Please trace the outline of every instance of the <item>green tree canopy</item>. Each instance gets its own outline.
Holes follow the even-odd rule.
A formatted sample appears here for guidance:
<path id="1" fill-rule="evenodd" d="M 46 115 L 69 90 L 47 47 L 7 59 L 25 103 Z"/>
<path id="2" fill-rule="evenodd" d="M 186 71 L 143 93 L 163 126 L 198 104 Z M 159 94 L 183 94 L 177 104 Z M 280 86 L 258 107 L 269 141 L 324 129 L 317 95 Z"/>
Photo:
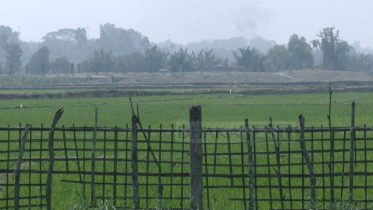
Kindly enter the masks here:
<path id="1" fill-rule="evenodd" d="M 214 54 L 213 53 L 213 49 L 209 49 L 211 50 L 200 50 L 197 55 L 196 55 L 193 51 L 191 56 L 194 66 L 194 70 L 201 71 L 201 72 L 206 71 L 211 71 L 213 66 L 221 63 L 225 60 L 216 58 Z"/>
<path id="2" fill-rule="evenodd" d="M 156 72 L 166 67 L 168 54 L 160 50 L 160 48 L 156 45 L 154 45 L 154 46 L 145 50 L 145 59 L 144 57 L 147 66 L 149 69 L 149 71 Z"/>
<path id="3" fill-rule="evenodd" d="M 42 47 L 34 54 L 32 56 L 27 66 L 28 66 L 28 73 L 35 74 L 39 74 L 43 73 L 42 70 L 42 66 L 44 65 L 45 70 L 44 74 L 50 71 L 49 55 L 50 55 L 49 49 L 46 47 Z"/>
<path id="4" fill-rule="evenodd" d="M 274 71 L 282 71 L 288 69 L 289 64 L 290 60 L 290 56 L 287 48 L 286 45 L 275 45 L 274 47 L 270 48 L 267 55 L 267 59 L 270 65 L 269 70 Z"/>
<path id="5" fill-rule="evenodd" d="M 295 34 L 290 37 L 288 44 L 288 49 L 290 57 L 290 61 L 289 65 L 290 69 L 298 69 L 313 68 L 313 64 L 314 60 L 311 45 L 307 43 L 305 38 L 303 37 L 299 37 L 299 36 Z"/>
<path id="6" fill-rule="evenodd" d="M 11 42 L 12 43 L 8 43 L 5 48 L 6 56 L 6 66 L 10 68 L 10 65 L 12 68 L 8 70 L 13 72 L 10 72 L 10 75 L 11 74 L 20 72 L 22 64 L 21 60 L 22 52 L 22 51 L 19 44 Z"/>
<path id="7" fill-rule="evenodd" d="M 244 67 L 244 71 L 254 72 L 263 71 L 264 71 L 264 59 L 265 57 L 255 48 L 250 49 L 250 47 L 245 47 L 247 48 L 239 48 L 238 51 L 233 51 L 233 53 L 235 60 L 237 64 Z"/>
<path id="8" fill-rule="evenodd" d="M 185 72 L 192 71 L 193 69 L 193 62 L 190 55 L 187 53 L 187 49 L 180 48 L 179 51 L 174 52 L 171 56 L 168 63 L 171 72 Z"/>
<path id="9" fill-rule="evenodd" d="M 334 26 L 329 28 L 324 28 L 318 36 L 322 40 L 313 40 L 312 43 L 314 48 L 320 48 L 323 52 L 323 69 L 336 70 L 343 70 L 348 69 L 347 59 L 349 55 L 348 54 L 352 48 L 347 42 L 340 39 L 339 36 L 339 31 L 334 32 Z"/>
<path id="10" fill-rule="evenodd" d="M 58 57 L 52 62 L 51 63 L 51 68 L 53 69 L 54 73 L 60 73 L 69 74 L 71 71 L 71 65 L 67 58 L 65 57 Z"/>

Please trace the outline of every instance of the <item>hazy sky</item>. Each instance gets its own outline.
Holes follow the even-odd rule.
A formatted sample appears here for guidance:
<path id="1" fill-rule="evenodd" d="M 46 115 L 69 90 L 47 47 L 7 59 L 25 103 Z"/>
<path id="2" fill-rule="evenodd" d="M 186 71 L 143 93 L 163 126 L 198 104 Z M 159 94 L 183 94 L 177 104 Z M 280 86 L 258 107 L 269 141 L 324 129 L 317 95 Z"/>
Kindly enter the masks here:
<path id="1" fill-rule="evenodd" d="M 99 36 L 99 24 L 112 23 L 125 29 L 132 28 L 149 37 L 151 42 L 159 42 L 169 39 L 177 43 L 185 43 L 199 41 L 207 39 L 224 39 L 236 36 L 242 36 L 248 39 L 260 36 L 270 40 L 274 40 L 278 43 L 286 43 L 290 35 L 295 33 L 306 37 L 307 40 L 315 39 L 320 30 L 325 27 L 335 27 L 340 30 L 340 37 L 351 43 L 358 40 L 363 47 L 373 47 L 373 0 L 367 0 L 269 0 L 123 0 L 17 0 L 0 0 L 0 25 L 5 25 L 21 32 L 21 39 L 27 41 L 39 41 L 46 33 L 63 28 L 72 28 L 85 27 L 88 32 L 90 38 Z"/>

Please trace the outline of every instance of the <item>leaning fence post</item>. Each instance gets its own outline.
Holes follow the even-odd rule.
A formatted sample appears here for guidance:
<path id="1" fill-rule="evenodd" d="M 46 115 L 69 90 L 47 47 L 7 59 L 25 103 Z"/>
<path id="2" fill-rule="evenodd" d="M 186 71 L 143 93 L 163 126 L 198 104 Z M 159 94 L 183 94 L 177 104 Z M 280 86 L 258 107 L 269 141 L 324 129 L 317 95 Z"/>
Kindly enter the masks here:
<path id="1" fill-rule="evenodd" d="M 24 134 L 22 140 L 21 139 L 21 144 L 19 154 L 16 165 L 15 175 L 15 179 L 14 196 L 14 207 L 15 209 L 19 209 L 19 195 L 20 177 L 20 171 L 22 160 L 22 158 L 25 146 L 25 141 L 26 141 L 29 129 L 29 125 L 27 124 L 25 128 Z"/>
<path id="2" fill-rule="evenodd" d="M 46 190 L 46 205 L 48 210 L 50 210 L 52 209 L 51 205 L 52 195 L 52 177 L 54 162 L 54 157 L 55 155 L 53 151 L 54 134 L 54 130 L 57 123 L 62 115 L 64 111 L 63 108 L 60 108 L 55 114 L 52 122 L 51 127 L 49 131 L 48 147 L 49 153 L 49 164 L 47 177 Z"/>
<path id="3" fill-rule="evenodd" d="M 137 128 L 136 123 L 137 125 L 137 117 L 134 115 L 132 115 L 132 119 L 131 138 L 131 157 L 132 175 L 132 179 L 133 195 L 134 207 L 135 209 L 139 209 L 140 208 L 139 191 L 138 170 L 137 157 Z"/>
<path id="4" fill-rule="evenodd" d="M 352 203 L 353 199 L 353 170 L 354 172 L 353 165 L 354 150 L 355 132 L 354 128 L 355 124 L 355 102 L 352 102 L 351 107 L 351 118 L 350 137 L 350 151 L 349 168 L 350 166 L 349 175 L 349 202 Z"/>
<path id="5" fill-rule="evenodd" d="M 302 152 L 304 160 L 305 159 L 307 166 L 308 169 L 308 173 L 310 177 L 310 188 L 311 192 L 310 197 L 310 209 L 316 209 L 315 201 L 316 199 L 316 179 L 314 175 L 313 166 L 309 156 L 309 154 L 307 150 L 304 136 L 305 122 L 305 118 L 301 115 L 299 116 L 300 128 L 300 145 Z"/>
<path id="6" fill-rule="evenodd" d="M 190 106 L 189 110 L 190 128 L 190 139 L 189 143 L 190 167 L 190 202 L 191 209 L 196 210 L 198 209 L 201 210 L 203 209 L 203 203 L 202 194 L 203 190 L 202 173 L 202 121 L 201 106 L 197 105 L 198 106 Z"/>

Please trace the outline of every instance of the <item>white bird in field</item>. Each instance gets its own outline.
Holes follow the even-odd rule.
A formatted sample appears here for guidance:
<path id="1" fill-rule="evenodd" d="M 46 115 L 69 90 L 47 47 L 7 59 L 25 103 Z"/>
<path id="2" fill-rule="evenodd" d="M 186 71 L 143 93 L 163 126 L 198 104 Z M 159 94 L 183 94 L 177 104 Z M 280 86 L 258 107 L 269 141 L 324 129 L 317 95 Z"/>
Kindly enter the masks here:
<path id="1" fill-rule="evenodd" d="M 22 110 L 23 105 L 21 104 L 19 106 Z"/>
<path id="2" fill-rule="evenodd" d="M 229 91 L 231 95 L 232 91 L 232 90 Z"/>

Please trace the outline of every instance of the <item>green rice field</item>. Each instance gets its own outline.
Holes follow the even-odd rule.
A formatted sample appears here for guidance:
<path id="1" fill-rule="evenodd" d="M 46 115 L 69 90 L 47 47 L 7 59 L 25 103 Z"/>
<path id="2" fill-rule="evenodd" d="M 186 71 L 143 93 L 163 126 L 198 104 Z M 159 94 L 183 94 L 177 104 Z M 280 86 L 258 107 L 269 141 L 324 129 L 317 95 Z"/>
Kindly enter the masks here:
<path id="1" fill-rule="evenodd" d="M 302 114 L 306 120 L 306 127 L 328 126 L 329 95 L 326 89 L 325 93 L 313 94 L 253 95 L 225 94 L 176 95 L 160 96 L 132 96 L 132 102 L 139 105 L 140 119 L 144 127 L 165 128 L 189 126 L 189 106 L 199 104 L 202 108 L 202 126 L 208 128 L 235 128 L 244 127 L 244 120 L 249 119 L 250 126 L 261 127 L 268 126 L 270 116 L 272 117 L 274 126 L 287 127 L 299 127 L 298 115 Z M 42 123 L 44 127 L 50 126 L 54 114 L 59 107 L 64 107 L 64 113 L 57 126 L 62 127 L 81 126 L 94 127 L 94 109 L 98 107 L 98 127 L 126 127 L 131 125 L 131 110 L 129 98 L 66 98 L 62 99 L 28 99 L 0 100 L 0 127 L 15 127 L 29 124 L 38 128 Z M 351 121 L 350 116 L 351 102 L 356 101 L 355 126 L 373 126 L 373 93 L 334 93 L 332 100 L 332 111 L 331 115 L 333 127 L 348 127 Z M 84 191 L 79 185 L 64 182 L 60 180 L 76 180 L 78 176 L 73 174 L 59 175 L 53 175 L 53 209 L 84 209 L 89 206 L 90 198 L 89 184 Z M 181 139 L 183 134 L 177 133 L 173 134 L 165 133 L 160 136 L 156 134 L 148 135 L 150 139 L 175 139 L 175 144 L 151 143 L 154 150 L 165 149 L 172 151 L 162 153 L 156 152 L 156 157 L 164 161 L 179 160 L 188 161 L 188 154 L 173 152 L 182 149 Z M 229 200 L 242 197 L 242 189 L 213 189 L 209 191 L 210 203 L 210 209 L 243 209 L 243 202 Z M 226 154 L 217 157 L 209 156 L 205 163 L 217 162 L 226 165 L 230 162 L 248 164 L 247 157 L 235 156 L 228 158 Z M 283 178 L 284 191 L 286 195 L 300 196 L 301 179 L 295 179 L 291 182 L 295 189 L 290 189 L 288 179 Z M 98 184 L 97 191 L 106 193 L 109 198 L 98 199 L 103 207 L 110 208 L 114 201 L 110 199 L 110 195 L 114 189 L 112 185 L 104 187 Z M 184 188 L 182 193 L 179 187 L 169 187 L 164 188 L 164 196 L 187 197 L 189 192 L 189 188 Z M 239 134 L 229 137 L 232 143 L 231 150 L 238 152 L 242 151 L 247 152 L 247 148 L 243 149 Z M 164 173 L 188 171 L 189 165 L 178 164 L 174 167 L 165 166 Z M 122 141 L 116 146 L 113 141 L 107 143 L 97 142 L 97 148 L 105 147 L 109 149 L 129 147 Z M 290 154 L 281 160 L 281 163 L 301 163 L 302 158 L 296 153 Z M 212 178 L 208 180 L 204 179 L 204 184 L 207 180 L 211 186 L 229 185 L 232 180 Z M 39 165 L 30 161 L 25 163 L 24 167 L 39 170 L 47 170 L 48 160 Z M 113 162 L 97 161 L 96 169 L 108 171 L 114 170 Z M 270 156 L 257 155 L 257 163 L 276 163 L 275 154 Z M 188 200 L 175 200 L 165 199 L 162 203 L 164 208 L 175 206 L 181 202 L 188 206 Z M 334 149 L 348 148 L 348 141 L 342 140 L 350 138 L 339 134 L 334 137 L 340 141 Z M 266 190 L 259 193 L 262 198 L 279 197 L 279 190 L 275 188 L 271 191 Z M 215 150 L 221 153 L 227 152 L 226 145 L 221 145 L 217 148 L 213 144 L 205 146 L 209 154 Z M 156 196 L 157 187 L 151 186 L 146 193 L 145 186 L 141 188 L 140 196 Z M 148 169 L 145 163 L 139 163 L 139 172 L 159 172 L 154 163 Z M 96 157 L 106 155 L 124 158 L 131 154 L 97 151 Z M 283 173 L 300 173 L 304 168 L 299 165 L 292 168 L 283 167 L 279 170 Z M 149 160 L 149 153 L 145 151 L 147 146 L 142 142 L 138 156 L 140 160 Z M 280 150 L 299 150 L 299 144 L 281 143 Z M 274 185 L 278 185 L 278 178 L 262 179 L 258 180 L 257 185 L 266 185 L 270 182 Z M 208 166 L 205 170 L 229 174 L 229 167 L 215 168 Z M 44 151 L 40 153 L 26 152 L 24 156 L 29 157 L 39 156 L 48 157 L 48 152 Z M 65 161 L 59 161 L 54 165 L 54 170 L 63 170 L 67 167 Z M 274 173 L 272 165 L 271 170 L 267 167 L 257 167 L 257 173 Z M 285 209 L 302 208 L 301 204 L 285 202 Z M 97 182 L 113 182 L 113 175 L 105 177 L 99 176 Z M 373 155 L 360 152 L 356 159 L 373 159 Z M 330 158 L 330 153 L 322 156 L 311 156 L 315 162 Z M 117 190 L 131 195 L 131 187 L 118 186 Z M 213 133 L 207 135 L 204 141 L 211 143 L 218 137 Z M 319 144 L 315 141 L 314 149 L 326 148 L 330 146 L 328 142 Z M 233 173 L 248 173 L 248 168 L 234 167 Z M 247 186 L 247 181 L 235 177 L 232 182 L 241 187 L 244 181 Z M 357 143 L 356 148 L 368 147 L 373 148 L 373 142 L 366 145 L 362 141 Z M 5 143 L 0 144 L 0 151 L 17 148 L 18 144 L 14 144 L 11 148 L 6 147 Z M 372 168 L 371 163 L 367 165 L 359 164 L 355 171 L 362 171 L 367 167 Z M 131 171 L 131 164 L 118 168 L 120 172 Z M 327 166 L 319 166 L 314 173 L 319 173 L 329 170 Z M 274 151 L 273 144 L 269 149 L 260 144 L 256 149 L 262 151 L 268 150 Z M 92 138 L 92 133 L 86 134 L 80 131 L 78 138 Z M 132 206 L 132 202 L 118 201 L 117 206 Z M 354 197 L 364 197 L 365 193 L 372 194 L 372 189 L 368 192 L 359 191 Z M 262 202 L 258 204 L 260 209 L 268 209 L 272 206 Z M 31 179 L 46 179 L 46 175 L 34 174 Z M 91 166 L 90 161 L 78 166 L 88 170 Z M 150 200 L 148 206 L 157 207 L 158 200 Z M 337 189 L 336 194 L 342 194 L 344 198 L 348 198 L 347 191 L 342 192 Z M 78 153 L 86 157 L 91 157 L 92 151 Z M 335 164 L 335 171 L 341 171 L 343 166 L 349 168 L 340 164 Z M 35 133 L 41 138 L 48 139 L 48 132 L 41 134 Z M 71 170 L 77 170 L 77 165 L 73 162 L 69 162 Z M 317 199 L 330 194 L 322 195 L 322 190 L 318 189 Z M 180 183 L 182 178 L 174 177 L 172 183 Z M 65 155 L 62 151 L 57 151 L 55 157 L 61 157 Z M 228 137 L 221 135 L 221 143 L 226 143 Z M 118 133 L 120 139 L 128 138 L 125 133 Z M 112 133 L 108 133 L 106 138 L 111 139 L 116 138 Z M 26 148 L 36 147 L 39 145 L 27 143 Z M 364 179 L 359 179 L 355 184 L 360 185 L 364 184 Z M 273 208 L 281 208 L 280 202 L 275 202 Z M 117 181 L 122 184 L 131 180 L 130 178 Z M 170 178 L 162 178 L 163 183 L 170 183 Z M 85 144 L 84 148 L 92 148 L 92 142 Z M 258 135 L 263 141 L 271 136 Z M 98 139 L 103 139 L 104 132 L 98 133 Z M 72 157 L 76 155 L 74 151 L 69 151 L 68 156 Z M 32 191 L 39 193 L 42 189 L 35 187 Z M 0 198 L 4 197 L 4 189 L 0 189 Z M 1 139 L 6 139 L 6 133 L 0 133 Z M 57 148 L 63 146 L 62 142 L 54 144 Z M 340 177 L 334 181 L 339 184 L 343 181 Z M 56 131 L 56 138 L 61 138 L 61 133 Z M 72 138 L 73 133 L 66 133 L 67 138 Z M 90 182 L 90 175 L 82 177 Z M 24 108 L 6 108 L 20 105 Z M 77 147 L 82 148 L 84 143 L 79 142 Z M 16 158 L 19 153 L 12 153 L 12 157 Z M 321 181 L 328 185 L 330 179 Z M 11 162 L 9 167 L 14 167 L 15 162 Z M 341 153 L 336 153 L 335 157 L 341 157 Z M 18 133 L 12 137 L 18 140 Z M 67 148 L 73 148 L 72 141 Z M 47 148 L 47 144 L 43 143 L 42 148 Z M 4 155 L 0 154 L 0 159 L 5 159 Z M 142 179 L 140 183 L 144 183 L 148 180 Z M 318 205 L 326 208 L 322 202 Z M 149 182 L 156 183 L 156 178 Z M 244 190 L 247 198 L 248 189 Z M 349 155 L 342 157 L 348 160 Z M 183 178 L 186 183 L 189 178 Z M 0 206 L 5 203 L 0 200 Z M 25 205 L 29 201 L 22 201 Z M 288 138 L 283 135 L 281 139 Z M 305 184 L 310 184 L 308 179 Z M 305 197 L 310 197 L 306 192 Z M 142 136 L 138 139 L 143 140 Z"/>

